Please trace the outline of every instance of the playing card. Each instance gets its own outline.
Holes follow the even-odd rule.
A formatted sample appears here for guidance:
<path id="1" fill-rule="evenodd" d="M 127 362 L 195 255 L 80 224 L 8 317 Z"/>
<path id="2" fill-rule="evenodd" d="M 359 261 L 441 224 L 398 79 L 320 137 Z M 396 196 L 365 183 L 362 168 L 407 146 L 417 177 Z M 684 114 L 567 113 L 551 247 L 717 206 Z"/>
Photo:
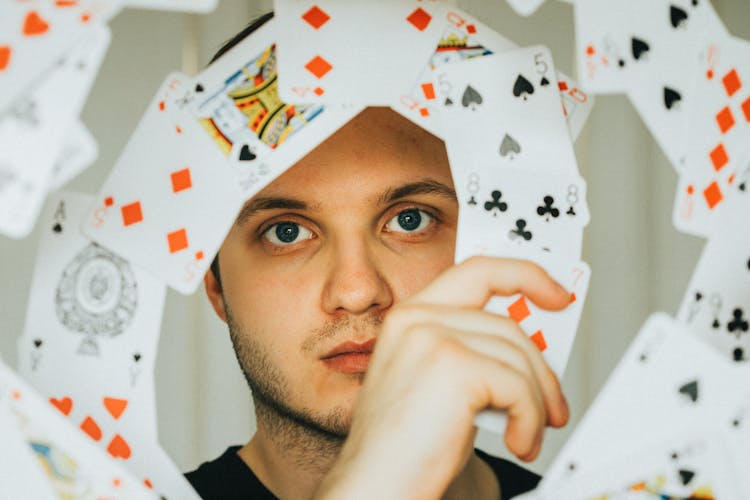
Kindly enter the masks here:
<path id="1" fill-rule="evenodd" d="M 31 231 L 49 187 L 51 173 L 63 147 L 64 141 L 82 108 L 106 51 L 111 35 L 106 26 L 100 25 L 95 27 L 27 94 L 13 102 L 0 116 L 0 233 L 16 238 L 24 237 Z"/>
<path id="2" fill-rule="evenodd" d="M 30 498 L 48 500 L 54 499 L 55 495 L 47 481 L 30 446 L 24 441 L 15 417 L 11 412 L 6 398 L 0 396 L 0 440 L 3 444 L 3 448 L 0 454 L 0 492 L 0 498 Z"/>
<path id="3" fill-rule="evenodd" d="M 665 436 L 728 418 L 729 413 L 734 407 L 737 395 L 746 392 L 747 367 L 730 364 L 721 356 L 699 339 L 687 333 L 680 323 L 663 314 L 655 314 L 650 317 L 609 378 L 601 391 L 545 475 L 544 483 L 549 484 L 572 480 L 597 469 L 601 463 L 632 453 Z"/>
<path id="4" fill-rule="evenodd" d="M 633 3 L 619 0 L 576 0 L 574 4 L 574 15 L 576 38 L 577 79 L 583 89 L 591 94 L 623 93 L 626 89 L 626 74 L 633 53 L 637 54 L 644 48 L 638 40 L 630 34 L 629 30 L 637 25 L 635 9 Z"/>
<path id="5" fill-rule="evenodd" d="M 9 408 L 18 430 L 36 458 L 37 465 L 43 472 L 56 498 L 107 498 L 118 499 L 155 498 L 145 487 L 126 470 L 94 446 L 37 393 L 5 365 L 0 362 L 0 408 Z M 29 493 L 37 487 L 29 485 Z M 22 498 L 38 498 L 25 494 Z M 24 458 L 20 456 L 16 458 L 22 462 Z"/>
<path id="6" fill-rule="evenodd" d="M 109 15 L 109 8 L 116 2 L 112 0 L 97 0 L 63 1 L 42 0 L 34 2 L 7 1 L 0 3 L 0 111 L 4 110 L 27 89 L 43 78 L 58 59 L 66 57 L 80 41 L 89 36 L 93 30 L 101 28 L 101 24 Z"/>
<path id="7" fill-rule="evenodd" d="M 188 12 L 207 13 L 213 11 L 218 4 L 218 0 L 124 0 L 126 7 L 145 9 L 151 9 Z"/>
<path id="8" fill-rule="evenodd" d="M 544 2 L 544 0 L 507 0 L 509 5 L 519 14 L 524 16 L 528 16 L 535 12 Z"/>
<path id="9" fill-rule="evenodd" d="M 139 432 L 156 439 L 156 413 L 152 375 L 158 343 L 165 292 L 164 286 L 150 275 L 109 251 L 88 240 L 80 232 L 80 223 L 93 199 L 90 195 L 71 193 L 56 193 L 50 199 L 41 218 L 43 230 L 33 276 L 24 332 L 18 341 L 20 373 L 40 391 L 52 395 L 75 390 L 79 399 L 95 400 L 98 407 L 102 389 L 109 389 L 112 394 L 129 401 L 132 394 L 142 399 L 137 404 L 129 404 L 128 415 L 138 413 Z"/>
<path id="10" fill-rule="evenodd" d="M 676 318 L 684 323 L 693 334 L 700 336 L 715 346 L 726 359 L 741 362 L 750 358 L 750 252 L 750 232 L 748 228 L 747 215 L 750 211 L 750 199 L 741 204 L 738 196 L 736 205 L 719 221 L 705 247 L 691 279 Z"/>
<path id="11" fill-rule="evenodd" d="M 389 105 L 410 88 L 437 45 L 442 29 L 439 20 L 444 4 L 438 1 L 428 2 L 409 0 L 386 0 L 375 3 L 359 0 L 274 0 L 274 9 L 280 32 L 284 35 L 279 38 L 279 95 L 287 103 L 341 103 L 367 105 Z"/>
<path id="12" fill-rule="evenodd" d="M 693 93 L 700 59 L 701 40 L 708 35 L 712 38 L 726 36 L 725 28 L 709 1 L 693 2 L 689 0 L 632 0 L 631 4 L 637 13 L 638 22 L 633 27 L 633 48 L 640 44 L 640 50 L 635 50 L 626 76 L 627 94 L 648 128 L 676 170 L 681 170 L 685 162 L 685 133 L 690 110 L 701 96 Z"/>
<path id="13" fill-rule="evenodd" d="M 183 75 L 171 74 L 165 81 L 148 107 L 145 114 L 115 165 L 82 223 L 83 232 L 95 241 L 136 265 L 143 268 L 176 290 L 186 294 L 191 293 L 197 288 L 245 199 L 237 184 L 234 171 L 194 121 L 171 105 L 171 97 L 189 85 L 189 79 Z"/>
<path id="14" fill-rule="evenodd" d="M 673 213 L 673 221 L 678 230 L 702 236 L 707 235 L 718 218 L 733 183 L 739 174 L 743 174 L 741 163 L 750 151 L 750 62 L 750 42 L 735 38 L 716 36 L 705 39 L 700 50 L 701 60 L 695 86 L 695 95 L 699 96 L 691 110 L 686 137 L 686 163 L 681 175 Z"/>
<path id="15" fill-rule="evenodd" d="M 291 105 L 281 101 L 278 93 L 276 40 L 279 36 L 277 20 L 272 19 L 224 55 L 196 77 L 194 82 L 174 97 L 176 106 L 187 111 L 197 121 L 206 141 L 232 164 L 244 196 L 248 198 L 297 161 L 361 111 L 362 107 L 312 104 Z"/>
<path id="16" fill-rule="evenodd" d="M 750 478 L 746 473 L 750 464 L 750 419 L 750 391 L 745 391 L 740 398 L 727 419 L 717 424 L 726 445 L 726 449 L 731 461 L 731 469 L 734 473 L 740 488 L 745 493 L 750 492 Z"/>
<path id="17" fill-rule="evenodd" d="M 577 331 L 587 292 L 591 271 L 587 264 L 578 260 L 558 256 L 545 252 L 489 247 L 482 255 L 530 260 L 541 266 L 557 281 L 570 292 L 570 304 L 562 311 L 553 312 L 542 310 L 525 297 L 519 294 L 509 297 L 492 297 L 485 310 L 493 313 L 509 317 L 517 323 L 542 353 L 549 366 L 559 377 L 563 376 Z M 502 412 L 486 411 L 479 414 L 475 421 L 477 425 L 492 432 L 504 433 L 506 420 Z"/>
<path id="18" fill-rule="evenodd" d="M 681 432 L 666 439 L 662 437 L 630 456 L 622 456 L 605 464 L 597 464 L 597 469 L 573 480 L 552 484 L 544 483 L 535 493 L 537 499 L 574 500 L 586 499 L 635 500 L 674 498 L 739 498 L 736 482 L 732 476 L 729 460 L 724 450 L 725 444 L 716 433 L 707 426 Z"/>
<path id="19" fill-rule="evenodd" d="M 440 21 L 443 25 L 441 38 L 435 50 L 409 93 L 401 95 L 398 102 L 391 104 L 392 108 L 438 137 L 445 138 L 439 117 L 440 96 L 433 81 L 433 72 L 445 65 L 512 50 L 518 48 L 514 43 L 464 12 L 448 5 L 442 12 Z M 571 136 L 575 140 L 582 129 L 593 106 L 593 99 L 580 90 L 572 79 L 557 71 L 558 88 L 563 105 L 563 110 Z"/>
<path id="20" fill-rule="evenodd" d="M 113 458 L 124 462 L 130 470 L 161 494 L 184 490 L 182 475 L 170 471 L 171 463 L 158 445 L 155 392 L 153 376 L 165 293 L 164 285 L 147 273 L 85 238 L 80 232 L 80 223 L 93 200 L 92 196 L 72 193 L 58 193 L 53 195 L 41 218 L 44 230 L 41 237 L 24 331 L 18 342 L 19 372 L 62 413 L 96 442 Z M 189 497 L 171 494 L 172 499 Z"/>
<path id="21" fill-rule="evenodd" d="M 589 213 L 586 201 L 586 182 L 576 175 L 510 167 L 500 168 L 488 162 L 474 163 L 468 172 L 463 164 L 456 166 L 450 162 L 460 204 L 456 256 L 459 261 L 488 249 L 507 248 L 511 251 L 541 250 L 573 259 L 580 259 L 582 244 L 582 232 L 589 220 Z"/>
<path id="22" fill-rule="evenodd" d="M 98 155 L 98 145 L 95 139 L 91 133 L 82 122 L 77 121 L 70 130 L 64 142 L 60 153 L 54 165 L 50 175 L 49 190 L 54 191 L 59 189 L 92 164 L 96 159 Z"/>
<path id="23" fill-rule="evenodd" d="M 578 170 L 571 139 L 562 113 L 556 78 L 549 49 L 536 46 L 519 49 L 443 67 L 435 73 L 436 85 L 442 101 L 440 114 L 448 155 L 452 165 L 464 169 L 466 165 L 484 164 L 488 168 L 502 169 L 508 167 L 526 168 L 533 167 L 539 170 L 577 175 Z"/>

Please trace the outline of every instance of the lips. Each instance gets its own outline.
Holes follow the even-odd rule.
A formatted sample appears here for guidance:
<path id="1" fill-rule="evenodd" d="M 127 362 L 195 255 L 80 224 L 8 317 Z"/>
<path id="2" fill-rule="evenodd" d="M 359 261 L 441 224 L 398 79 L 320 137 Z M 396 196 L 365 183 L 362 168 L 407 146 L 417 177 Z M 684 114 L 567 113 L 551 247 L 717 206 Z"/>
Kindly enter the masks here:
<path id="1" fill-rule="evenodd" d="M 373 338 L 363 343 L 359 343 L 348 341 L 340 344 L 322 357 L 321 360 L 330 368 L 336 371 L 349 374 L 358 373 L 364 373 L 367 369 L 376 339 Z"/>

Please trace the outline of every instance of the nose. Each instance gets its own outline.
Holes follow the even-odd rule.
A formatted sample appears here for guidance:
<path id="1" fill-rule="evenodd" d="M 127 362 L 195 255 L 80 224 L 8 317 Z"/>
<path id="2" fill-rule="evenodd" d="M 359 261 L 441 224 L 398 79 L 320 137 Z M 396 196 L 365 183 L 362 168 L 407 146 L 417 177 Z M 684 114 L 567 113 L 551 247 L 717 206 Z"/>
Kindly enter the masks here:
<path id="1" fill-rule="evenodd" d="M 322 307 L 327 314 L 338 314 L 345 313 L 357 315 L 373 311 L 387 310 L 393 304 L 393 290 L 383 274 L 382 266 L 377 257 L 377 242 L 367 236 L 355 237 L 350 236 L 336 242 L 330 247 L 327 265 L 327 274 L 322 296 Z"/>

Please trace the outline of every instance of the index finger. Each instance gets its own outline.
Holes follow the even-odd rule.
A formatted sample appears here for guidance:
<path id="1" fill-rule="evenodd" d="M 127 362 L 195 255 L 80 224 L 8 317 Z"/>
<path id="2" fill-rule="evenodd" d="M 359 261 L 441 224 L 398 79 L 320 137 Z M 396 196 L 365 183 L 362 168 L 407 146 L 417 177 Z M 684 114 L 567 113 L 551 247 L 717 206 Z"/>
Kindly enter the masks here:
<path id="1" fill-rule="evenodd" d="M 540 266 L 530 261 L 517 259 L 475 256 L 448 269 L 425 288 L 408 299 L 407 302 L 421 302 L 438 305 L 448 305 L 482 309 L 491 298 L 496 295 L 509 296 L 521 293 L 539 307 L 548 310 L 562 310 L 570 303 L 570 294 Z"/>

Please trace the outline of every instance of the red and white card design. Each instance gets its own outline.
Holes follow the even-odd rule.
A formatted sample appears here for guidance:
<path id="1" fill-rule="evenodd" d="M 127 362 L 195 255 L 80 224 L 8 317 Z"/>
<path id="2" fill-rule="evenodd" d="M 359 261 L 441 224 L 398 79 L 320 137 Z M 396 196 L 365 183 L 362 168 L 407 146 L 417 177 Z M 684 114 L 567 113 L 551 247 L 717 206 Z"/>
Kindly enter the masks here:
<path id="1" fill-rule="evenodd" d="M 487 305 L 486 310 L 513 319 L 537 347 L 550 367 L 559 377 L 563 376 L 577 331 L 586 297 L 591 271 L 585 262 L 553 255 L 542 251 L 533 252 L 527 251 L 519 252 L 513 249 L 495 247 L 487 250 L 481 255 L 529 260 L 541 266 L 570 293 L 570 304 L 563 311 L 551 312 L 540 309 L 524 296 L 519 294 L 511 297 L 493 297 Z M 502 413 L 494 411 L 484 411 L 477 416 L 475 423 L 484 429 L 497 433 L 504 433 L 506 420 Z"/>
<path id="2" fill-rule="evenodd" d="M 12 422 L 16 425 L 11 431 L 21 436 L 23 444 L 33 451 L 35 465 L 47 481 L 47 490 L 52 492 L 51 498 L 65 497 L 73 492 L 83 498 L 142 499 L 157 497 L 125 468 L 95 446 L 38 393 L 4 364 L 0 363 L 0 416 L 0 425 Z M 23 456 L 18 456 L 17 466 L 30 465 Z M 40 485 L 27 485 L 33 492 Z"/>
<path id="3" fill-rule="evenodd" d="M 49 70 L 32 89 L 20 93 L 10 106 L 0 113 L 0 143 L 7 146 L 0 149 L 0 232 L 14 238 L 21 238 L 29 234 L 40 211 L 49 188 L 55 164 L 63 150 L 65 141 L 85 103 L 88 93 L 94 81 L 110 41 L 110 32 L 106 25 L 97 25 L 87 32 L 54 67 Z"/>
<path id="4" fill-rule="evenodd" d="M 24 331 L 18 342 L 19 372 L 55 407 L 111 457 L 121 462 L 148 486 L 168 498 L 189 498 L 195 495 L 160 447 L 158 440 L 154 372 L 165 293 L 165 286 L 148 273 L 84 237 L 80 232 L 80 223 L 92 201 L 92 195 L 63 192 L 52 196 L 40 220 L 42 230 Z"/>
<path id="5" fill-rule="evenodd" d="M 224 157 L 231 165 L 243 195 L 249 198 L 309 152 L 362 110 L 359 106 L 309 104 L 290 104 L 281 100 L 278 92 L 277 41 L 281 34 L 277 19 L 270 19 L 194 78 L 192 84 L 174 95 L 174 105 L 189 114 L 202 133 L 201 140 Z"/>
<path id="6" fill-rule="evenodd" d="M 274 7 L 280 30 L 284 35 L 279 41 L 279 93 L 283 101 L 290 103 L 333 103 L 375 105 L 389 105 L 412 86 L 437 45 L 443 26 L 439 21 L 444 4 L 440 1 L 388 0 L 375 3 L 361 0 L 275 0 Z"/>
<path id="7" fill-rule="evenodd" d="M 517 45 L 466 13 L 452 6 L 447 6 L 441 13 L 440 22 L 442 26 L 441 37 L 429 60 L 423 62 L 423 68 L 416 82 L 408 92 L 401 95 L 396 103 L 391 103 L 392 108 L 438 137 L 445 139 L 446 134 L 439 120 L 439 110 L 442 105 L 440 84 L 436 87 L 433 81 L 433 72 L 443 66 L 516 49 Z M 581 90 L 573 80 L 560 72 L 556 72 L 557 82 L 563 110 L 571 136 L 575 140 L 580 133 L 593 107 L 594 99 Z"/>
<path id="8" fill-rule="evenodd" d="M 673 221 L 678 230 L 701 236 L 707 236 L 720 213 L 725 209 L 732 186 L 743 172 L 741 168 L 750 153 L 750 42 L 731 37 L 706 39 L 701 51 L 702 58 L 695 89 L 696 101 L 693 107 L 686 135 L 686 163 L 679 182 L 673 212 Z"/>
<path id="9" fill-rule="evenodd" d="M 93 28 L 107 18 L 117 0 L 39 0 L 33 1 L 7 0 L 0 3 L 0 111 L 4 108 L 23 91 L 33 86 L 36 81 L 40 80 L 59 58 L 67 56 L 71 48 Z"/>
<path id="10" fill-rule="evenodd" d="M 217 150 L 196 123 L 174 105 L 172 97 L 190 84 L 186 75 L 170 74 L 148 106 L 145 114 L 96 198 L 82 225 L 83 232 L 90 238 L 151 273 L 167 285 L 184 294 L 192 293 L 197 288 L 244 201 L 244 196 L 237 184 L 235 175 L 226 158 Z"/>

